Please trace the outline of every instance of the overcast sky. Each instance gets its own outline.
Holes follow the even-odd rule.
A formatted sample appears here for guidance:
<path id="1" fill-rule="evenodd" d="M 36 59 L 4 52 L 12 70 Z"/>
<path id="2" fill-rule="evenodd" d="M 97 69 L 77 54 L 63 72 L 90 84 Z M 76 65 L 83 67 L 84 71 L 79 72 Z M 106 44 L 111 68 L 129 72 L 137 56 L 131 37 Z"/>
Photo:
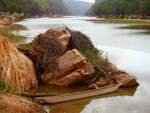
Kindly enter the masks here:
<path id="1" fill-rule="evenodd" d="M 77 0 L 80 1 L 85 1 L 94 3 L 96 1 L 94 0 Z"/>

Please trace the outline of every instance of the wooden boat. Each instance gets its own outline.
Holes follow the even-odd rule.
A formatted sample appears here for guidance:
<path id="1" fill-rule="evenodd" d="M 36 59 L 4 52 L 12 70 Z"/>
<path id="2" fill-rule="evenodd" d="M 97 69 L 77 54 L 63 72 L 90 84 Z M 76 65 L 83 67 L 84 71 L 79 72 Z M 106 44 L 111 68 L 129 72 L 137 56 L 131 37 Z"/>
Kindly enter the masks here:
<path id="1" fill-rule="evenodd" d="M 65 94 L 56 96 L 52 96 L 40 97 L 34 98 L 38 101 L 36 102 L 43 103 L 52 104 L 64 102 L 75 100 L 84 98 L 96 96 L 105 94 L 114 92 L 119 88 L 121 84 L 114 84 L 112 85 L 96 89 L 84 91 L 72 93 L 70 94 Z"/>

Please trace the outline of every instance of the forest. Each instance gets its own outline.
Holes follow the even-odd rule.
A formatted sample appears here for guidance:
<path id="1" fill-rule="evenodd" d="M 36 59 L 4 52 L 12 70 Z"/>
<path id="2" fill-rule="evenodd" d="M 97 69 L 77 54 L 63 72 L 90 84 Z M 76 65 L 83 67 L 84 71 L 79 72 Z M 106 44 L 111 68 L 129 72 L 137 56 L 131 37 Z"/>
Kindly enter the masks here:
<path id="1" fill-rule="evenodd" d="M 12 13 L 22 13 L 26 15 L 37 15 L 37 14 L 39 15 L 44 13 L 44 14 L 48 13 L 46 14 L 63 14 L 67 13 L 67 11 L 65 7 L 62 2 L 62 0 L 15 0 L 13 3 L 12 0 L 1 0 L 0 3 L 0 11 Z"/>
<path id="2" fill-rule="evenodd" d="M 142 16 L 144 18 L 146 18 L 150 16 L 150 1 L 148 0 L 104 0 L 106 1 L 96 3 L 91 7 L 90 11 L 90 15 L 101 16 L 110 16 L 115 17 L 119 18 L 118 17 L 122 18 L 135 15 Z"/>

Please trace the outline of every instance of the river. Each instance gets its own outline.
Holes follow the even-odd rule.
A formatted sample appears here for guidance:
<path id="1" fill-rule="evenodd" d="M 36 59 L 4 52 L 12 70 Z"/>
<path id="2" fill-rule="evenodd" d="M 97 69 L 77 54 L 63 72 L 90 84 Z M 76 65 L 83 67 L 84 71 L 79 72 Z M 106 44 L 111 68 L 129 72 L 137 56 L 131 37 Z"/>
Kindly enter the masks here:
<path id="1" fill-rule="evenodd" d="M 27 36 L 26 42 L 31 42 L 35 36 L 47 30 L 52 27 L 66 26 L 74 30 L 78 30 L 82 32 L 90 37 L 95 46 L 104 51 L 104 55 L 107 56 L 110 61 L 115 64 L 118 68 L 126 71 L 136 76 L 140 84 L 137 88 L 121 89 L 114 93 L 102 96 L 84 99 L 53 105 L 46 107 L 50 108 L 50 113 L 150 113 L 150 100 L 149 102 L 150 95 L 150 90 L 149 92 L 150 84 L 150 76 L 149 78 L 150 72 L 150 34 L 144 34 L 145 29 L 119 29 L 120 27 L 129 26 L 129 24 L 97 23 L 88 20 L 90 19 L 97 19 L 94 17 L 65 17 L 63 18 L 42 18 L 26 19 L 16 23 L 26 26 L 28 30 L 23 30 L 19 31 L 20 36 L 21 35 Z M 51 92 L 52 88 L 44 87 Z M 60 87 L 59 90 L 63 90 Z M 55 88 L 53 87 L 53 91 Z"/>

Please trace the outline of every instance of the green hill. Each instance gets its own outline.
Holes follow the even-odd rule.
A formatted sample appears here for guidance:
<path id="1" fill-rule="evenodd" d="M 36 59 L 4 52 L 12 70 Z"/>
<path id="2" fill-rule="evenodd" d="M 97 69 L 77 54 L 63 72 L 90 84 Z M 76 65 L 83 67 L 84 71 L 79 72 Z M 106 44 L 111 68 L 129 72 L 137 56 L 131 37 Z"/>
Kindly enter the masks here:
<path id="1" fill-rule="evenodd" d="M 111 16 L 122 17 L 122 18 L 126 16 L 135 15 L 143 15 L 141 16 L 146 17 L 150 16 L 150 0 L 105 0 L 105 1 L 98 3 L 94 4 L 90 10 L 90 14 L 92 15 L 101 16 Z"/>
<path id="2" fill-rule="evenodd" d="M 4 12 L 17 13 L 23 13 L 27 15 L 35 15 L 39 14 L 37 15 L 46 14 L 66 14 L 67 12 L 67 11 L 64 5 L 63 4 L 62 0 L 0 0 L 0 10 Z"/>

